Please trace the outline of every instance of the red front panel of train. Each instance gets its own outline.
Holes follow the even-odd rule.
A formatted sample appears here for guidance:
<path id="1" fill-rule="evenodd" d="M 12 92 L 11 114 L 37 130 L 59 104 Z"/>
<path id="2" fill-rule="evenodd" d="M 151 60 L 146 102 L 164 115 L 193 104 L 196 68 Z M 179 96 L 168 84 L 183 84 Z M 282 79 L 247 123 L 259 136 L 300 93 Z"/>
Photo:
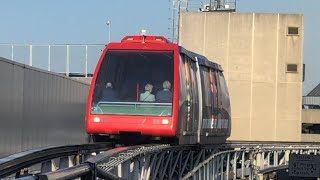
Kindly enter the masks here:
<path id="1" fill-rule="evenodd" d="M 94 134 L 118 134 L 121 132 L 139 132 L 143 135 L 164 136 L 175 136 L 175 130 L 173 127 L 172 118 L 162 117 L 152 117 L 130 116 L 123 116 L 101 115 L 92 115 L 87 124 L 87 133 Z"/>
<path id="2" fill-rule="evenodd" d="M 121 132 L 139 132 L 143 135 L 166 136 L 175 136 L 178 116 L 179 94 L 179 50 L 177 45 L 165 42 L 165 39 L 157 37 L 150 37 L 145 39 L 128 36 L 120 43 L 110 43 L 103 52 L 97 65 L 91 84 L 88 99 L 86 122 L 86 129 L 88 134 L 118 134 Z M 158 92 L 163 91 L 167 85 L 167 92 L 171 92 L 170 101 L 165 101 L 159 100 Z M 112 95 L 105 96 L 105 93 L 112 91 Z"/>

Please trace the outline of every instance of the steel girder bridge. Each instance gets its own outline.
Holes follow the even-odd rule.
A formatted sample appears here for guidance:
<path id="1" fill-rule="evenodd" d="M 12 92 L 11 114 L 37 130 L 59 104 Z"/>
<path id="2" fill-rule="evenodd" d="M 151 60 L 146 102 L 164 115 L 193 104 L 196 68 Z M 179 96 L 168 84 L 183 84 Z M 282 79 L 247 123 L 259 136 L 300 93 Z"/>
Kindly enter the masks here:
<path id="1" fill-rule="evenodd" d="M 112 144 L 108 143 L 53 147 L 36 149 L 20 153 L 1 159 L 0 160 L 0 179 L 74 179 L 78 178 L 85 179 L 162 179 L 252 179 L 263 179 L 268 176 L 272 176 L 274 172 L 288 169 L 289 157 L 290 154 L 320 154 L 320 144 L 286 143 L 277 143 L 255 142 L 247 143 L 235 142 L 225 143 L 226 144 L 201 146 L 200 145 L 178 146 L 163 145 L 155 144 L 125 147 L 112 148 Z"/>

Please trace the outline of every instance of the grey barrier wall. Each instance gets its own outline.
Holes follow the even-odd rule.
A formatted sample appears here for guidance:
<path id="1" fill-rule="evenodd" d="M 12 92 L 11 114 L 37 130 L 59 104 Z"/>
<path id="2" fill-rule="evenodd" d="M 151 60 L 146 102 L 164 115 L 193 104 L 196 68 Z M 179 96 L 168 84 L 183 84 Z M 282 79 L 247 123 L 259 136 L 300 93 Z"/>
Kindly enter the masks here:
<path id="1" fill-rule="evenodd" d="M 85 128 L 85 107 L 89 85 L 83 82 L 74 79 L 21 64 L 2 58 L 0 58 L 0 158 L 11 154 L 38 147 L 57 145 L 74 144 L 85 143 L 86 139 Z"/>

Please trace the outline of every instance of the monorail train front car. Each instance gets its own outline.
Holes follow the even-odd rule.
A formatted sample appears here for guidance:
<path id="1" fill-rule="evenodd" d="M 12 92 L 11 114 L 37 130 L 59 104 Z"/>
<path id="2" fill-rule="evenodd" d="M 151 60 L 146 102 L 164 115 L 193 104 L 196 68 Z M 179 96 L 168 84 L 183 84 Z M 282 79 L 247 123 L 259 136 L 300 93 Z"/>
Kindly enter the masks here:
<path id="1" fill-rule="evenodd" d="M 208 60 L 203 56 L 193 53 L 174 43 L 169 43 L 163 36 L 145 36 L 127 36 L 118 43 L 110 43 L 105 47 L 97 64 L 91 84 L 88 98 L 86 120 L 86 129 L 91 141 L 117 141 L 128 143 L 147 143 L 153 140 L 160 142 L 179 144 L 210 144 L 223 142 L 230 134 L 231 124 L 230 103 L 228 91 L 221 66 Z"/>

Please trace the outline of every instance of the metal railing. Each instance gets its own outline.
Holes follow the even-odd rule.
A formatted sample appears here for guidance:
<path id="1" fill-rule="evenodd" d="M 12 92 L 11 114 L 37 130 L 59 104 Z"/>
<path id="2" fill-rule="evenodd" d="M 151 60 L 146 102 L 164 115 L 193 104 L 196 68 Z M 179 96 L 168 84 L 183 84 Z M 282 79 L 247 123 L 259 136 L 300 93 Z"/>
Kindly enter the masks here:
<path id="1" fill-rule="evenodd" d="M 87 76 L 88 73 L 93 73 L 94 68 L 105 45 L 106 44 L 22 44 L 0 43 L 0 56 L 18 62 L 50 71 L 59 73 L 63 72 L 68 76 L 70 72 L 70 68 L 73 68 L 72 72 L 79 72 L 83 73 Z"/>
<path id="2" fill-rule="evenodd" d="M 96 168 L 100 174 L 111 175 L 117 179 L 126 179 L 130 180 L 143 179 L 179 179 L 197 165 L 212 154 L 215 148 L 209 149 L 201 149 L 198 145 L 181 146 L 153 145 L 155 146 L 143 147 L 139 147 L 132 149 L 128 151 L 124 151 L 112 157 L 106 158 L 104 159 L 108 161 L 100 161 Z"/>
<path id="3" fill-rule="evenodd" d="M 30 175 L 30 169 L 35 169 L 32 171 L 39 171 L 42 173 L 46 173 L 51 172 L 57 169 L 55 162 L 59 162 L 58 169 L 74 167 L 78 165 L 92 154 L 89 153 L 96 152 L 105 151 L 111 149 L 113 145 L 112 143 L 100 143 L 98 144 L 91 144 L 73 145 L 59 146 L 47 147 L 39 148 L 23 152 L 16 154 L 0 159 L 0 179 L 10 176 L 14 173 L 16 178 L 23 176 Z M 32 168 L 32 166 L 42 164 L 36 168 Z M 79 169 L 83 169 L 82 164 Z M 77 169 L 76 167 L 72 169 Z"/>
<path id="4" fill-rule="evenodd" d="M 278 146 L 263 148 L 265 147 L 247 148 L 243 148 L 235 150 L 219 152 L 213 155 L 201 163 L 181 179 L 185 180 L 190 179 L 199 179 L 203 180 L 210 179 L 252 179 L 250 180 L 256 179 L 263 180 L 267 174 L 288 168 L 290 154 L 320 154 L 320 146 L 298 145 L 290 146 L 285 147 L 276 147 Z"/>
<path id="5" fill-rule="evenodd" d="M 302 104 L 305 105 L 320 105 L 320 96 L 303 96 L 302 99 Z"/>
<path id="6" fill-rule="evenodd" d="M 80 177 L 84 179 L 96 179 L 97 177 L 105 179 L 195 179 L 203 180 L 208 179 L 267 179 L 274 172 L 288 169 L 290 154 L 295 154 L 320 155 L 320 143 L 279 143 L 263 144 L 249 143 L 245 144 L 239 143 L 230 143 L 204 146 L 196 145 L 172 146 L 155 144 L 117 148 L 106 151 L 88 159 L 77 165 L 69 166 L 70 158 L 66 157 L 72 154 L 84 154 L 99 149 L 98 145 L 94 145 L 88 150 L 88 144 L 85 148 L 81 146 L 65 147 L 54 149 L 31 151 L 26 155 L 22 154 L 19 156 L 15 155 L 6 160 L 0 159 L 0 178 L 4 177 L 32 164 L 42 162 L 41 173 L 32 174 L 20 174 L 15 177 L 27 176 L 32 179 L 42 178 L 47 179 L 72 179 Z M 52 170 L 54 162 L 48 160 L 61 156 L 60 161 L 59 170 Z M 11 172 L 3 170 L 4 167 Z"/>

